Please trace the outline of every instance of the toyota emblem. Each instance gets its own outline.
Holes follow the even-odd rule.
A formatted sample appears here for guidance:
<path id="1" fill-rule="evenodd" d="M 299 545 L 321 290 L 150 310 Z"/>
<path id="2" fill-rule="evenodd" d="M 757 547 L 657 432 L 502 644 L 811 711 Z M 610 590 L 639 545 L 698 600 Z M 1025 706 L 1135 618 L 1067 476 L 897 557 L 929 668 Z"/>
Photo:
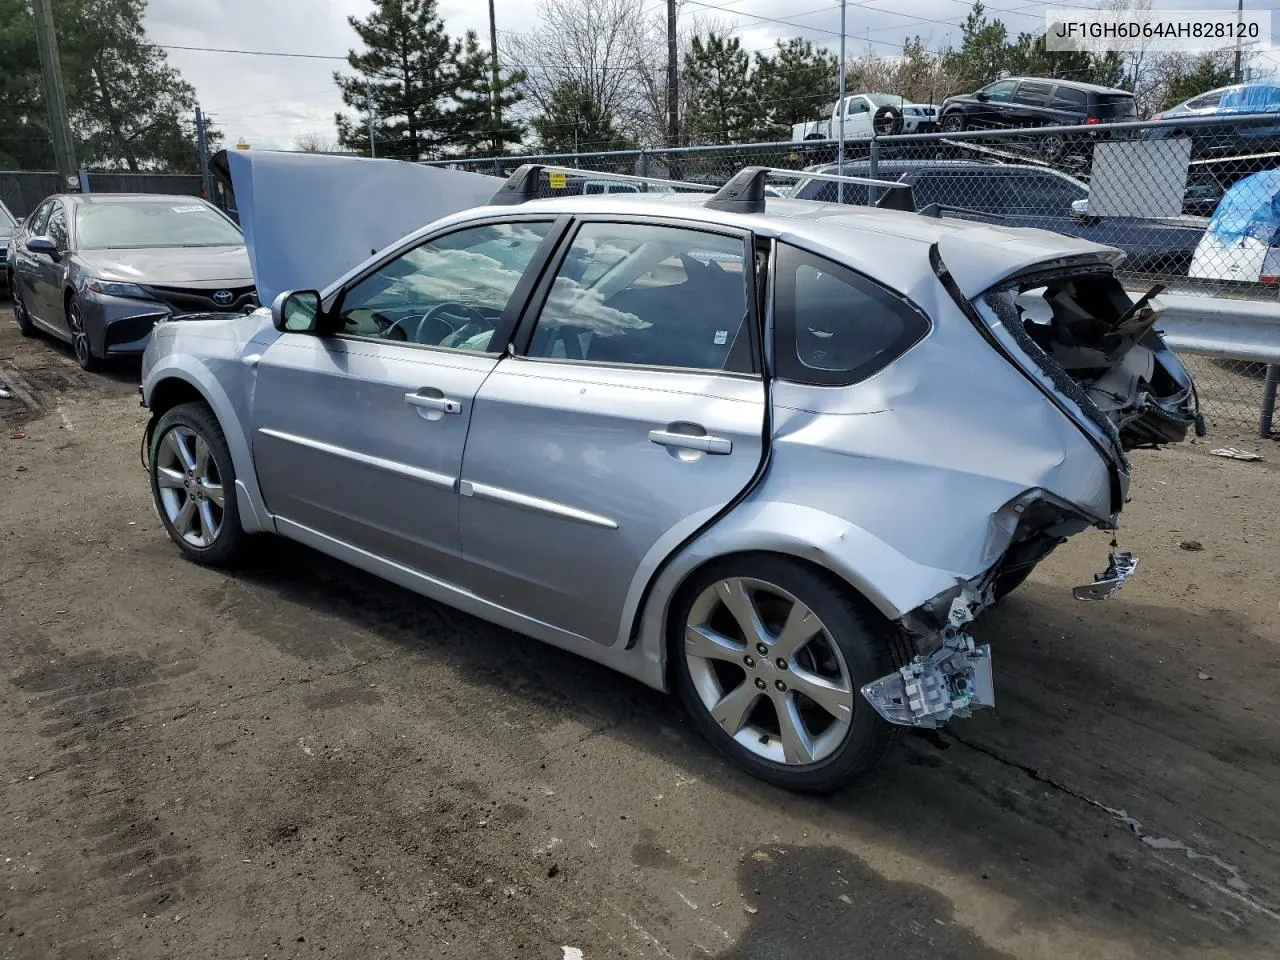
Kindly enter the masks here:
<path id="1" fill-rule="evenodd" d="M 218 290 L 211 295 L 214 302 L 220 305 L 229 305 L 235 298 L 233 293 L 229 290 Z"/>

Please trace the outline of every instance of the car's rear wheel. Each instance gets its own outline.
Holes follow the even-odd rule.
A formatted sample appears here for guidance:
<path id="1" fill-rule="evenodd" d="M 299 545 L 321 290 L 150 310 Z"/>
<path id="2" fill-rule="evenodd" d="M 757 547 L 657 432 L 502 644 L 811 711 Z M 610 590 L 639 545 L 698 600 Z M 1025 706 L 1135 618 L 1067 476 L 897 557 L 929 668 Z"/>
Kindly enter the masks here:
<path id="1" fill-rule="evenodd" d="M 191 402 L 178 405 L 164 414 L 153 429 L 149 461 L 152 491 L 156 506 L 167 532 L 187 558 L 202 564 L 221 564 L 229 562 L 241 546 L 246 536 L 240 524 L 236 499 L 234 466 L 222 429 L 210 408 L 205 403 Z"/>
<path id="2" fill-rule="evenodd" d="M 829 791 L 877 764 L 895 739 L 895 728 L 882 719 L 860 694 L 861 687 L 896 668 L 885 624 L 866 603 L 835 578 L 790 558 L 764 554 L 746 554 L 708 565 L 683 588 L 672 619 L 672 657 L 677 686 L 688 711 L 704 734 L 734 762 L 760 778 L 793 790 Z"/>
<path id="3" fill-rule="evenodd" d="M 93 371 L 99 369 L 101 365 L 101 359 L 94 353 L 91 341 L 85 326 L 82 313 L 79 304 L 74 296 L 69 296 L 67 306 L 67 314 L 68 326 L 72 340 L 72 345 L 75 357 L 81 368 L 87 371 Z"/>
<path id="4" fill-rule="evenodd" d="M 941 131 L 945 133 L 955 133 L 963 131 L 966 125 L 964 115 L 957 113 L 951 113 L 942 117 L 940 124 Z"/>
<path id="5" fill-rule="evenodd" d="M 11 275 L 10 279 L 11 303 L 15 321 L 22 335 L 28 337 L 35 337 L 38 332 L 23 301 L 21 292 Z"/>

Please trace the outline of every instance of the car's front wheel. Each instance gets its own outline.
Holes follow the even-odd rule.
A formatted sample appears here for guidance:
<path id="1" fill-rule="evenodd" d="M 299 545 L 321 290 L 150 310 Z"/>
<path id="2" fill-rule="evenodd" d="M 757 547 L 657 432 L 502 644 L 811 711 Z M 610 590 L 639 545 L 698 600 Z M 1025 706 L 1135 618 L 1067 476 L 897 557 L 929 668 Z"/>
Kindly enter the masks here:
<path id="1" fill-rule="evenodd" d="M 764 554 L 747 554 L 710 564 L 683 588 L 673 616 L 672 655 L 676 683 L 686 707 L 703 733 L 733 761 L 758 777 L 792 790 L 828 791 L 876 765 L 894 741 L 896 729 L 882 719 L 860 693 L 861 686 L 894 670 L 895 663 L 885 622 L 841 581 L 790 558 Z"/>
<path id="2" fill-rule="evenodd" d="M 957 133 L 963 131 L 966 125 L 964 116 L 959 113 L 951 113 L 942 117 L 940 124 L 941 131 L 945 133 Z"/>
<path id="3" fill-rule="evenodd" d="M 99 369 L 101 365 L 101 358 L 95 354 L 84 321 L 82 312 L 77 299 L 73 296 L 69 296 L 67 307 L 68 328 L 72 339 L 72 345 L 75 357 L 81 368 L 87 371 L 93 371 Z"/>
<path id="4" fill-rule="evenodd" d="M 220 564 L 230 562 L 246 536 L 240 524 L 235 493 L 235 470 L 223 432 L 211 409 L 204 403 L 192 402 L 178 405 L 161 416 L 152 433 L 149 462 L 152 491 L 157 509 L 167 532 L 187 558 L 202 564 Z"/>

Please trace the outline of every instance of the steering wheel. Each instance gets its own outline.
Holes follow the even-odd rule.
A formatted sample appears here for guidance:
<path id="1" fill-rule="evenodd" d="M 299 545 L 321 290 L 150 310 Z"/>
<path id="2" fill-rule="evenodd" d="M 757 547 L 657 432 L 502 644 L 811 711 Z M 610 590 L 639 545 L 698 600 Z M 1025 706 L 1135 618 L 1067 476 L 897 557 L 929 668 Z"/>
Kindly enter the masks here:
<path id="1" fill-rule="evenodd" d="M 443 341 L 450 338 L 458 339 L 478 333 L 485 329 L 492 329 L 495 324 L 476 308 L 464 303 L 452 301 L 443 301 L 419 317 L 404 317 L 392 323 L 380 333 L 386 339 L 432 345 L 443 345 Z M 445 318 L 445 314 L 464 321 L 461 326 L 456 326 Z M 410 336 L 408 325 L 415 322 L 414 336 Z M 428 334 L 429 324 L 437 324 L 437 329 Z"/>

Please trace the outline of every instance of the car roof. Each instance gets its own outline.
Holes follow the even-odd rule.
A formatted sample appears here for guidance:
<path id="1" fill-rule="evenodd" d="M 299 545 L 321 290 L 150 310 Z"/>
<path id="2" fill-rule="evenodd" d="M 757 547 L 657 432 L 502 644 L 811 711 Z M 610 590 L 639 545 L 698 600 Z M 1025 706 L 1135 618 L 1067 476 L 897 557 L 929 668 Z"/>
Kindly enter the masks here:
<path id="1" fill-rule="evenodd" d="M 762 212 L 741 213 L 710 209 L 705 204 L 711 193 L 643 193 L 559 197 L 535 200 L 517 205 L 473 208 L 433 224 L 418 233 L 434 232 L 443 226 L 499 215 L 639 215 L 685 220 L 695 229 L 700 224 L 741 229 L 788 241 L 841 262 L 909 295 L 935 283 L 928 265 L 928 250 L 934 244 L 955 247 L 955 236 L 961 234 L 973 272 L 1006 275 L 1005 266 L 1066 255 L 1111 252 L 1109 248 L 1038 229 L 1007 227 L 870 207 L 783 198 L 769 198 Z M 968 285 L 981 289 L 980 280 Z"/>
<path id="2" fill-rule="evenodd" d="M 1031 171 L 1066 176 L 1059 171 L 1034 164 L 992 163 L 970 160 L 958 160 L 899 159 L 895 160 L 878 160 L 876 165 L 877 171 L 910 171 L 936 168 L 961 171 Z M 870 169 L 870 161 L 845 161 L 842 169 L 862 172 Z M 807 169 L 807 172 L 833 174 L 837 172 L 838 164 L 830 163 Z"/>
<path id="3" fill-rule="evenodd" d="M 1052 85 L 1062 86 L 1093 93 L 1133 97 L 1132 92 L 1117 88 L 1104 86 L 1080 81 L 1076 81 L 1058 78 L 1036 77 L 1007 77 L 992 81 L 991 83 L 999 82 L 1003 80 L 1014 81 L 1028 81 L 1046 83 Z"/>

